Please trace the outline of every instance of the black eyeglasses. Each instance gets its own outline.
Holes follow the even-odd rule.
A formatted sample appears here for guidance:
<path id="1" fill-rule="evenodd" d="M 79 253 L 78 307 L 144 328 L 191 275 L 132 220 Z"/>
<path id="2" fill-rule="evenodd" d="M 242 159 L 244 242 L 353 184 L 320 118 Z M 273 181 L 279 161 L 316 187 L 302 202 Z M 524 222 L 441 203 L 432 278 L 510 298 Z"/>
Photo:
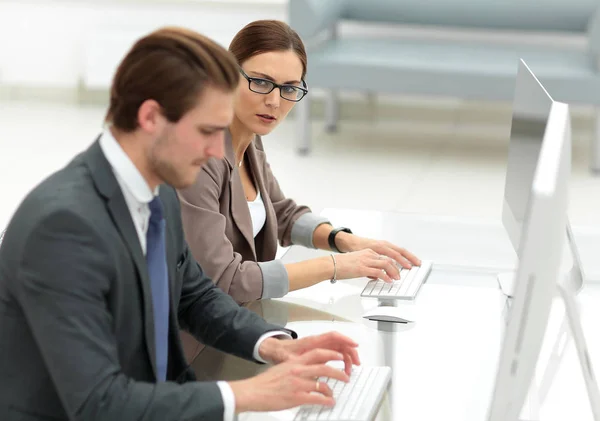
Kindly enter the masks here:
<path id="1" fill-rule="evenodd" d="M 253 92 L 261 94 L 270 94 L 275 88 L 279 88 L 280 95 L 283 99 L 294 102 L 300 101 L 308 92 L 307 86 L 304 80 L 302 82 L 305 87 L 284 84 L 280 85 L 270 80 L 261 78 L 249 77 L 240 67 L 240 73 L 249 81 L 249 89 Z"/>

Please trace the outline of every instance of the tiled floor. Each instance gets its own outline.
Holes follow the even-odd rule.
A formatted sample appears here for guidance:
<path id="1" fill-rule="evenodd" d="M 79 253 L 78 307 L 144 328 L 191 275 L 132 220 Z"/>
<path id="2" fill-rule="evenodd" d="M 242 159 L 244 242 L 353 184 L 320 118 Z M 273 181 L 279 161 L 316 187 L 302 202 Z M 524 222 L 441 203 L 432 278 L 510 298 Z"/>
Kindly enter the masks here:
<path id="1" fill-rule="evenodd" d="M 294 120 L 286 121 L 264 140 L 272 167 L 285 193 L 300 202 L 309 205 L 317 212 L 326 207 L 340 207 L 500 219 L 511 109 L 480 104 L 450 106 L 443 109 L 431 109 L 421 103 L 414 106 L 407 105 L 398 120 L 389 116 L 378 120 L 372 115 L 350 121 L 343 121 L 335 134 L 325 133 L 322 121 L 313 124 L 313 150 L 310 156 L 298 156 L 294 149 Z M 75 154 L 89 145 L 100 130 L 105 108 L 97 106 L 81 106 L 36 102 L 0 102 L 0 174 L 3 196 L 0 212 L 0 226 L 5 225 L 23 196 L 46 175 L 63 165 Z M 600 177 L 594 177 L 588 171 L 588 145 L 591 134 L 590 122 L 583 117 L 575 121 L 574 152 L 570 215 L 573 225 L 600 225 Z"/>

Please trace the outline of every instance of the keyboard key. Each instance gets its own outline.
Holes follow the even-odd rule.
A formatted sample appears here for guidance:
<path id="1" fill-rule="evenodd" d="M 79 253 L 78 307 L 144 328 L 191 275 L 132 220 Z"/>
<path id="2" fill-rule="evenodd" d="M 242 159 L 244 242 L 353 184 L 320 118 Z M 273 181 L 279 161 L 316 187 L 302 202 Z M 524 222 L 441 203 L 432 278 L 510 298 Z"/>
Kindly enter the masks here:
<path id="1" fill-rule="evenodd" d="M 331 408 L 315 405 L 301 406 L 293 421 L 311 421 L 324 420 L 335 421 L 368 421 L 374 416 L 389 382 L 391 375 L 391 367 L 355 367 L 352 372 L 348 383 L 338 381 L 334 379 L 321 379 L 334 391 L 335 406 Z"/>
<path id="2" fill-rule="evenodd" d="M 372 280 L 367 283 L 361 294 L 362 297 L 384 298 L 389 299 L 411 300 L 415 299 L 422 285 L 426 280 L 429 275 L 433 264 L 432 261 L 422 261 L 421 266 L 415 266 L 410 269 L 402 268 L 401 273 L 400 280 L 392 283 L 386 283 L 380 280 Z"/>

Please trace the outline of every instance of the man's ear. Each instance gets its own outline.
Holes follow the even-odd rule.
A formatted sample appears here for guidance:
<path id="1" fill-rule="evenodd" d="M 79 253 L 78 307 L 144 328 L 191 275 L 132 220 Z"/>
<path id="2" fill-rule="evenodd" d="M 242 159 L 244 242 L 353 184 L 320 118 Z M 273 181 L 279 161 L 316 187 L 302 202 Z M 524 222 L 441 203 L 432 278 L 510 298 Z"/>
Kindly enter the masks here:
<path id="1" fill-rule="evenodd" d="M 150 99 L 143 102 L 138 109 L 138 113 L 137 118 L 140 129 L 147 133 L 152 134 L 162 131 L 166 123 L 166 119 L 162 112 L 162 108 L 157 101 Z"/>

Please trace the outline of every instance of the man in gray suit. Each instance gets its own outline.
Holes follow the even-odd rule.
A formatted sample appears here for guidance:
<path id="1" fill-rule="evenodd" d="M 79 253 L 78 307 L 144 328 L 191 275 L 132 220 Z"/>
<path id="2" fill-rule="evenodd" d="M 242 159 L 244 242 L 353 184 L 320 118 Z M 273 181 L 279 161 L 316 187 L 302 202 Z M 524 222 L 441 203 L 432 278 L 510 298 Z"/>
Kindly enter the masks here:
<path id="1" fill-rule="evenodd" d="M 30 192 L 17 210 L 7 228 L 0 252 L 0 416 L 1 420 L 232 420 L 236 412 L 280 410 L 308 403 L 333 405 L 330 388 L 314 380 L 321 375 L 347 381 L 350 365 L 359 363 L 355 342 L 334 332 L 292 341 L 294 332 L 269 324 L 250 311 L 240 307 L 209 280 L 190 254 L 183 235 L 179 206 L 175 189 L 193 184 L 200 166 L 210 157 L 223 158 L 223 132 L 233 119 L 232 92 L 238 86 L 238 66 L 226 50 L 197 33 L 177 28 L 165 28 L 140 39 L 127 54 L 114 76 L 106 129 L 89 148 Z M 254 378 L 233 382 L 196 382 L 185 361 L 178 333 L 180 326 L 205 344 L 250 360 L 277 364 Z M 329 360 L 345 360 L 346 373 L 325 365 Z"/>

